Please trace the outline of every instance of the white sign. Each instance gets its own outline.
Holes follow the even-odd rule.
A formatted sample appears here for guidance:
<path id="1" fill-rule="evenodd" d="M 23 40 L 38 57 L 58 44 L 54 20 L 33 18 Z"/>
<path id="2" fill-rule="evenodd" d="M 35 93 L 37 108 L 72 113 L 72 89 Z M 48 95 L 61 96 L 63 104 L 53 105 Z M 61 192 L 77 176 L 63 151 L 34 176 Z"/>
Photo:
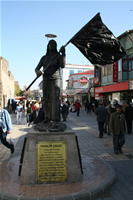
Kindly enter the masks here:
<path id="1" fill-rule="evenodd" d="M 132 90 L 133 90 L 133 80 L 130 80 L 129 83 L 129 89 Z"/>

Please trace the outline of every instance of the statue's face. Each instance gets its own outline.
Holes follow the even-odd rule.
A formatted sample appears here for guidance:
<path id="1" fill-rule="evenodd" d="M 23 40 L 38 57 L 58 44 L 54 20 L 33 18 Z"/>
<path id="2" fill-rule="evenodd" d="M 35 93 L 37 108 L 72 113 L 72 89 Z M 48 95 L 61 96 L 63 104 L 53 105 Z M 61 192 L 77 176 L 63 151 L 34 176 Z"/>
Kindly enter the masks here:
<path id="1" fill-rule="evenodd" d="M 52 39 L 49 43 L 49 49 L 51 50 L 56 49 L 57 46 L 55 41 L 53 40 Z"/>

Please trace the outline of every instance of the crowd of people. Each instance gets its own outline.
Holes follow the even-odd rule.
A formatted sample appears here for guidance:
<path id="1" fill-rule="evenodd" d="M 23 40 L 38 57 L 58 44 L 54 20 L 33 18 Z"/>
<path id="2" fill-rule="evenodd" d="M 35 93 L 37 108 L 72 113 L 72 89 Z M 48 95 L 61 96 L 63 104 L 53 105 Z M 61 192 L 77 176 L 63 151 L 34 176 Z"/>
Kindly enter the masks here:
<path id="1" fill-rule="evenodd" d="M 103 138 L 104 134 L 113 135 L 113 145 L 114 153 L 116 154 L 121 153 L 122 155 L 122 148 L 125 143 L 125 134 L 131 134 L 132 132 L 133 111 L 133 108 L 131 104 L 127 101 L 125 105 L 123 106 L 117 103 L 116 101 L 112 108 L 111 102 L 108 102 L 106 106 L 103 105 L 103 103 L 91 103 L 87 100 L 85 103 L 85 109 L 87 113 L 91 115 L 92 112 L 94 112 L 96 116 L 96 118 L 98 125 L 99 134 L 99 138 Z M 80 110 L 82 107 L 78 99 L 77 98 L 76 102 L 72 101 L 71 104 L 67 101 L 68 102 L 62 102 L 61 105 L 61 110 L 63 121 L 66 121 L 67 116 L 69 112 L 76 112 L 78 117 L 80 113 Z"/>
<path id="2" fill-rule="evenodd" d="M 82 107 L 79 100 L 77 99 L 75 103 L 74 102 L 73 100 L 71 103 L 69 101 L 63 102 L 65 101 L 61 101 L 60 105 L 60 109 L 63 120 L 64 121 L 66 121 L 67 115 L 68 117 L 69 112 L 76 112 L 78 117 L 79 117 L 80 111 L 80 110 Z"/>
<path id="3" fill-rule="evenodd" d="M 99 138 L 103 138 L 104 134 L 113 135 L 113 144 L 114 152 L 115 154 L 122 153 L 122 148 L 125 142 L 125 134 L 131 134 L 132 132 L 133 110 L 133 108 L 131 104 L 127 101 L 124 108 L 123 109 L 122 105 L 118 104 L 118 101 L 112 108 L 111 102 L 108 102 L 106 106 L 103 105 L 103 103 L 95 104 L 88 101 L 86 101 L 85 104 L 85 109 L 87 113 L 91 115 L 92 112 L 94 112 L 96 116 L 96 118 L 98 125 L 99 134 Z M 25 108 L 24 105 L 20 102 L 19 101 L 16 105 L 15 110 L 12 111 L 16 113 L 17 123 L 17 124 L 21 124 L 21 121 L 23 112 L 25 113 L 27 125 L 30 126 L 31 123 L 37 124 L 45 120 L 45 115 L 43 107 L 43 104 L 40 102 L 33 102 L 27 101 Z M 12 132 L 12 127 L 11 118 L 9 112 L 5 109 L 1 108 L 1 103 L 0 106 L 0 139 L 3 144 L 4 145 L 11 150 L 11 153 L 15 152 L 14 151 L 14 145 L 9 143 L 6 139 L 7 134 Z M 71 103 L 68 101 L 60 101 L 60 121 L 61 121 L 65 122 L 70 112 L 76 113 L 76 114 L 78 118 L 80 114 L 80 110 L 82 107 L 79 100 L 78 99 L 74 102 L 73 100 Z"/>
<path id="4" fill-rule="evenodd" d="M 97 115 L 97 119 L 99 132 L 99 138 L 103 138 L 104 133 L 108 133 L 109 136 L 112 132 L 113 138 L 113 143 L 114 153 L 116 154 L 121 153 L 122 155 L 122 148 L 125 142 L 125 135 L 127 131 L 127 134 L 131 134 L 132 132 L 133 111 L 133 108 L 131 104 L 127 101 L 124 109 L 121 107 L 123 106 L 117 103 L 113 106 L 115 106 L 113 109 L 110 102 L 108 102 L 107 107 L 104 107 L 102 103 L 100 103 L 98 108 L 96 109 L 95 114 Z"/>

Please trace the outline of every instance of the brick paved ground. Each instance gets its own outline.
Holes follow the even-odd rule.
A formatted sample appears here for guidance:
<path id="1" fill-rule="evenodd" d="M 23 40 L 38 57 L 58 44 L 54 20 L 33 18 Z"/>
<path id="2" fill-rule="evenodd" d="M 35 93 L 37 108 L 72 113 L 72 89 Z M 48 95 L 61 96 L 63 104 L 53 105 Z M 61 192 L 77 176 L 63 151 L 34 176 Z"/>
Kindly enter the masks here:
<path id="1" fill-rule="evenodd" d="M 82 156 L 88 156 L 96 158 L 100 158 L 102 159 L 111 165 L 115 169 L 117 177 L 117 182 L 110 192 L 106 194 L 104 198 L 99 198 L 96 200 L 132 200 L 133 198 L 133 134 L 129 135 L 130 134 L 126 134 L 126 143 L 123 148 L 123 154 L 115 155 L 114 155 L 112 143 L 112 136 L 107 136 L 109 135 L 105 134 L 103 139 L 99 139 L 98 136 L 98 128 L 95 114 L 93 112 L 91 115 L 87 115 L 86 110 L 82 109 L 79 117 L 76 116 L 76 113 L 70 113 L 67 119 L 66 124 L 72 128 L 75 132 L 78 137 L 79 146 L 80 148 L 80 152 Z M 27 131 L 26 121 L 24 116 L 23 115 L 22 125 L 16 125 L 16 116 L 15 114 L 11 114 L 13 125 L 13 132 L 12 137 L 15 138 L 15 154 L 19 154 L 22 148 L 22 144 L 23 138 L 26 135 Z M 9 158 L 10 154 L 10 151 L 1 144 L 0 145 L 0 162 L 1 162 Z"/>

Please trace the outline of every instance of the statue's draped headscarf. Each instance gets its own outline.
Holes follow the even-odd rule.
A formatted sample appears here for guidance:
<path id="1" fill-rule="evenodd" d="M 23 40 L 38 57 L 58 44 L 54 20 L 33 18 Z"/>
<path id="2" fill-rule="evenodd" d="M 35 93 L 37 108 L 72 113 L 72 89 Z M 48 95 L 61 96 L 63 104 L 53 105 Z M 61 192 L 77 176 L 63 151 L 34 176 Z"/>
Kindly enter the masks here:
<path id="1" fill-rule="evenodd" d="M 47 46 L 47 50 L 46 55 L 50 54 L 50 52 L 54 52 L 57 53 L 57 44 L 55 40 L 50 40 Z M 54 46 L 53 50 L 52 48 L 51 50 L 50 45 Z"/>

